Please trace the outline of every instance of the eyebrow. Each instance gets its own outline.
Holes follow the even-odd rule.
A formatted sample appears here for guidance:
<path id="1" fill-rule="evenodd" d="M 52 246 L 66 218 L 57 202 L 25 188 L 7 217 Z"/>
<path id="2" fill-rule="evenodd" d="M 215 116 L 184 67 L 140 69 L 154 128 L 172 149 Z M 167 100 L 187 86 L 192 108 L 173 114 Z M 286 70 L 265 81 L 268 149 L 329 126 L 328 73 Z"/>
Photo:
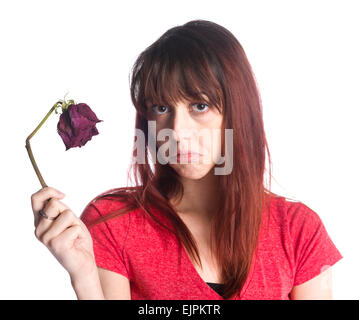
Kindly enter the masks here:
<path id="1" fill-rule="evenodd" d="M 149 99 L 145 99 L 145 102 L 146 108 L 150 108 L 155 105 L 156 105 L 153 101 Z M 207 102 L 209 101 L 208 96 L 202 91 L 201 90 L 198 94 L 202 97 L 200 98 L 204 100 Z M 192 98 L 191 100 L 187 100 L 185 101 L 191 102 Z"/>
<path id="2" fill-rule="evenodd" d="M 148 107 L 152 106 L 153 104 L 154 103 L 150 100 L 145 100 L 145 106 Z"/>

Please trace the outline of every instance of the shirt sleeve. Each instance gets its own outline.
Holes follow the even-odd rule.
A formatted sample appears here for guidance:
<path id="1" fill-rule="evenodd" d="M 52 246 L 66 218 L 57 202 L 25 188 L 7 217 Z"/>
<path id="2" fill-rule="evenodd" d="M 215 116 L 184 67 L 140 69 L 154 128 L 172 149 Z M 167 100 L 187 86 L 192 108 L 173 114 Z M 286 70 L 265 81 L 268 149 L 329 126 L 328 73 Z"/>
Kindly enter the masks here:
<path id="1" fill-rule="evenodd" d="M 289 216 L 289 226 L 293 243 L 294 259 L 295 263 L 294 286 L 301 284 L 315 277 L 333 265 L 343 257 L 332 241 L 323 223 L 318 214 L 302 203 Z"/>
<path id="2" fill-rule="evenodd" d="M 123 252 L 129 225 L 129 214 L 120 217 L 112 218 L 106 222 L 102 222 L 92 225 L 92 223 L 102 216 L 109 212 L 109 206 L 90 202 L 83 211 L 80 218 L 87 227 L 92 237 L 94 254 L 96 263 L 97 266 L 120 274 L 130 279 L 129 273 L 125 261 Z"/>

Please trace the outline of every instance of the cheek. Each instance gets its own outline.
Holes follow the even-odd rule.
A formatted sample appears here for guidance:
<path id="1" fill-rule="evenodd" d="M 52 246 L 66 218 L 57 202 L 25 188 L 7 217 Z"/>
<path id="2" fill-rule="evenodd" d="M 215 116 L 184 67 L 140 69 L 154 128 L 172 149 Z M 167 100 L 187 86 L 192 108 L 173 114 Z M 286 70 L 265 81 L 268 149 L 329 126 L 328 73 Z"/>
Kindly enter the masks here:
<path id="1" fill-rule="evenodd" d="M 221 155 L 221 132 L 220 130 L 216 130 L 216 132 L 213 137 L 212 144 L 212 161 L 215 162 L 216 162 Z"/>
<path id="2" fill-rule="evenodd" d="M 216 129 L 214 130 L 213 131 L 213 135 L 212 139 L 213 143 L 213 154 L 214 158 L 213 161 L 216 161 L 221 155 L 221 150 L 223 137 L 221 136 L 223 135 L 222 128 L 222 124 L 223 116 L 219 116 L 217 119 L 216 125 Z"/>
<path id="3" fill-rule="evenodd" d="M 204 159 L 205 163 L 209 164 L 213 164 L 218 158 L 221 154 L 221 131 L 218 129 L 214 130 L 210 130 L 208 135 L 207 133 L 207 135 L 200 138 L 201 142 L 201 149 L 204 153 Z"/>

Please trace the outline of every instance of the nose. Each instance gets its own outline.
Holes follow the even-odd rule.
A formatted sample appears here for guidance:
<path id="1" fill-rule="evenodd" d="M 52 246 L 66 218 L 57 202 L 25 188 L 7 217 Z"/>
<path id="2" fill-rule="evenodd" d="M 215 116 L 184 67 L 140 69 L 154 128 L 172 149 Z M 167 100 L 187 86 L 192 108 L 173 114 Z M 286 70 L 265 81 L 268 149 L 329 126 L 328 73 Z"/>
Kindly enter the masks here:
<path id="1" fill-rule="evenodd" d="M 190 138 L 192 133 L 192 126 L 191 119 L 190 115 L 189 115 L 186 107 L 176 107 L 175 112 L 173 119 L 173 129 L 174 137 L 173 137 L 176 141 L 180 141 L 186 138 Z"/>

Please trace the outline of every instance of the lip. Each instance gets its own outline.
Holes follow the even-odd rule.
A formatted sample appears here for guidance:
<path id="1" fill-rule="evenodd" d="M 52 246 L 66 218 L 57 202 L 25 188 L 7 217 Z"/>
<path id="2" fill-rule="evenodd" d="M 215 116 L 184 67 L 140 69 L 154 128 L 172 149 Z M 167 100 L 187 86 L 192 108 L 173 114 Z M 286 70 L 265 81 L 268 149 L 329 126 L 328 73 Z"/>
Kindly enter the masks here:
<path id="1" fill-rule="evenodd" d="M 178 151 L 177 156 L 194 155 L 194 156 L 197 155 L 201 155 L 200 153 L 194 152 L 179 152 Z"/>
<path id="2" fill-rule="evenodd" d="M 198 153 L 190 152 L 186 152 L 188 153 L 178 153 L 177 156 L 177 161 L 181 162 L 180 163 L 184 161 L 189 161 L 190 163 L 192 159 L 199 159 L 202 155 Z"/>

